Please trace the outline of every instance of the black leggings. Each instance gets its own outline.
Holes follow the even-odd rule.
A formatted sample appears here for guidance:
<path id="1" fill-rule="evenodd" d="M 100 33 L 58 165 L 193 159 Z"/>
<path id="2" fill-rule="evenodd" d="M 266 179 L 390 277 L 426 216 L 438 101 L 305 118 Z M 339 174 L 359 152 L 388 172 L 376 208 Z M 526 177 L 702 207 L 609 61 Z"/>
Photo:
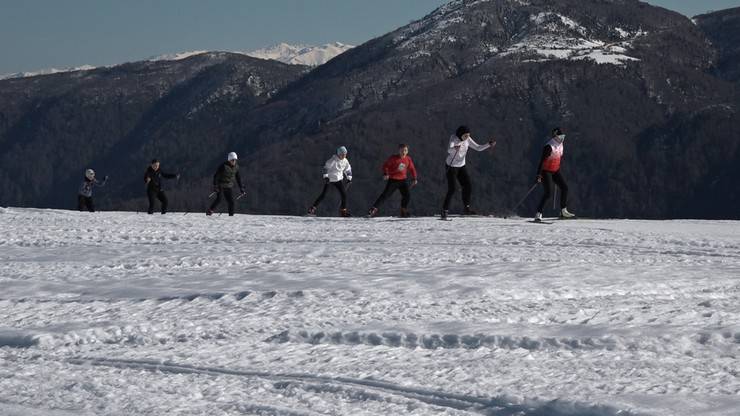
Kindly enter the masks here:
<path id="1" fill-rule="evenodd" d="M 462 198 L 464 206 L 470 206 L 472 189 L 471 182 L 465 166 L 459 167 L 453 167 L 446 165 L 447 170 L 446 174 L 448 186 L 448 190 L 444 202 L 443 209 L 448 211 L 453 196 L 456 191 L 456 181 L 459 181 L 462 188 Z"/>
<path id="2" fill-rule="evenodd" d="M 537 212 L 542 213 L 545 205 L 552 195 L 552 186 L 553 182 L 558 186 L 561 192 L 560 203 L 561 209 L 567 207 L 568 191 L 568 187 L 562 174 L 559 172 L 543 172 L 542 175 L 543 179 L 542 181 L 544 192 L 537 209 Z"/>
<path id="3" fill-rule="evenodd" d="M 148 214 L 153 214 L 155 202 L 157 198 L 161 203 L 161 213 L 164 214 L 167 212 L 168 200 L 164 192 L 165 191 L 153 189 L 148 189 L 147 192 L 148 202 L 149 200 Z"/>
<path id="4" fill-rule="evenodd" d="M 325 197 L 328 189 L 331 186 L 335 187 L 339 192 L 341 197 L 341 204 L 340 209 L 346 209 L 346 202 L 347 196 L 345 187 L 343 181 L 333 182 L 325 183 L 321 193 L 318 197 L 313 204 L 314 207 L 318 207 Z"/>
<path id="5" fill-rule="evenodd" d="M 399 180 L 389 179 L 383 192 L 377 199 L 373 205 L 374 208 L 379 208 L 383 204 L 385 200 L 393 194 L 396 190 L 400 191 L 402 198 L 401 204 L 401 208 L 406 209 L 410 201 L 410 197 L 409 186 L 406 180 Z"/>
<path id="6" fill-rule="evenodd" d="M 233 195 L 232 188 L 220 188 L 216 195 L 215 201 L 211 204 L 210 209 L 212 211 L 220 204 L 222 197 L 225 199 L 228 205 L 228 211 L 230 216 L 234 216 L 234 199 Z"/>
<path id="7" fill-rule="evenodd" d="M 93 212 L 95 211 L 92 197 L 87 197 L 82 195 L 78 195 L 78 210 L 83 212 L 86 208 L 89 212 Z"/>

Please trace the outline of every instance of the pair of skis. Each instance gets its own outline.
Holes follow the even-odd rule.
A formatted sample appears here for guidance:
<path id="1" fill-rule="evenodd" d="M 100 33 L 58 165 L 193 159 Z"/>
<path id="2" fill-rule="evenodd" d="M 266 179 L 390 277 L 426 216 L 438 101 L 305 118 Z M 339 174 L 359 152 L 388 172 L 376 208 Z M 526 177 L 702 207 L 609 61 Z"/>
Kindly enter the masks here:
<path id="1" fill-rule="evenodd" d="M 238 200 L 245 196 L 246 196 L 246 192 L 242 192 L 234 199 L 237 200 Z M 210 194 L 209 194 L 207 199 L 210 199 L 214 197 L 218 192 L 215 191 Z"/>

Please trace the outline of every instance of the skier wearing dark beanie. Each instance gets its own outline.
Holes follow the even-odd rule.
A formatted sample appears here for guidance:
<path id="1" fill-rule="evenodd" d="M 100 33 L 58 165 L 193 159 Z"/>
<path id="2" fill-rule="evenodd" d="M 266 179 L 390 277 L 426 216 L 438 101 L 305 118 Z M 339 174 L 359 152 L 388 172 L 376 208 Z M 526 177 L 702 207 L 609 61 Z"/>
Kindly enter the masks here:
<path id="1" fill-rule="evenodd" d="M 466 155 L 469 148 L 478 151 L 483 151 L 495 146 L 496 142 L 492 139 L 485 145 L 481 145 L 474 141 L 470 134 L 471 132 L 467 126 L 461 125 L 449 139 L 448 149 L 448 156 L 446 160 L 446 173 L 448 188 L 443 205 L 441 215 L 441 219 L 447 219 L 450 204 L 456 190 L 456 182 L 459 182 L 462 188 L 462 198 L 464 206 L 463 215 L 476 215 L 477 213 L 470 207 L 472 188 L 470 179 L 466 167 Z"/>

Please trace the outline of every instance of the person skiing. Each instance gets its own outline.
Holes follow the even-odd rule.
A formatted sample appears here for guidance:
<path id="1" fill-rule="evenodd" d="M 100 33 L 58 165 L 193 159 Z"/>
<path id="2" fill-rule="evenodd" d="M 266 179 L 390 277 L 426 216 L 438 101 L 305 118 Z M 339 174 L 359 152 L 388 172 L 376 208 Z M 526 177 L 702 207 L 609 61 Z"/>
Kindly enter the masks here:
<path id="1" fill-rule="evenodd" d="M 160 163 L 158 159 L 153 159 L 151 162 L 144 175 L 144 181 L 146 185 L 147 196 L 149 201 L 148 214 L 153 214 L 154 209 L 155 199 L 159 200 L 161 204 L 161 214 L 165 214 L 167 212 L 168 202 L 162 183 L 163 179 L 179 179 L 180 175 L 178 174 L 174 174 L 166 173 L 160 169 Z"/>
<path id="2" fill-rule="evenodd" d="M 324 165 L 324 185 L 322 191 L 313 204 L 308 210 L 308 215 L 316 215 L 317 208 L 326 195 L 328 188 L 334 186 L 339 192 L 341 197 L 340 216 L 347 217 L 351 216 L 347 207 L 347 188 L 351 183 L 352 179 L 352 175 L 351 166 L 347 157 L 348 152 L 346 146 L 341 146 L 336 150 L 336 154 L 331 157 Z M 346 188 L 344 181 L 345 177 L 347 182 Z"/>
<path id="3" fill-rule="evenodd" d="M 551 136 L 543 148 L 541 159 L 538 165 L 537 182 L 543 184 L 544 193 L 538 205 L 535 217 L 535 222 L 541 222 L 543 210 L 547 202 L 551 196 L 552 185 L 553 181 L 561 191 L 560 204 L 561 209 L 559 217 L 564 219 L 576 217 L 575 215 L 569 212 L 567 208 L 568 192 L 568 187 L 560 170 L 562 157 L 564 152 L 564 141 L 566 136 L 560 128 L 554 128 L 551 132 Z"/>
<path id="4" fill-rule="evenodd" d="M 238 157 L 235 152 L 230 152 L 227 156 L 227 161 L 220 165 L 213 177 L 213 191 L 216 195 L 216 198 L 206 212 L 206 215 L 210 216 L 221 201 L 222 197 L 226 199 L 228 206 L 229 217 L 234 215 L 234 198 L 232 190 L 236 181 L 240 191 L 241 196 L 245 194 L 244 188 L 241 181 L 238 163 L 237 164 Z"/>
<path id="5" fill-rule="evenodd" d="M 409 146 L 405 144 L 399 144 L 398 149 L 398 153 L 389 157 L 383 165 L 383 178 L 386 182 L 385 188 L 368 212 L 369 217 L 374 217 L 378 212 L 380 207 L 388 197 L 390 197 L 396 190 L 400 191 L 402 197 L 400 215 L 403 219 L 410 216 L 407 208 L 410 200 L 410 188 L 417 184 L 417 173 L 411 157 L 408 156 L 409 150 Z M 410 187 L 407 180 L 407 172 L 411 174 L 412 183 Z"/>
<path id="6" fill-rule="evenodd" d="M 78 210 L 83 212 L 86 208 L 90 212 L 95 212 L 93 199 L 92 196 L 94 186 L 101 187 L 106 185 L 109 176 L 105 176 L 102 182 L 98 181 L 95 177 L 95 173 L 93 169 L 86 169 L 83 181 L 80 186 L 78 192 Z"/>
<path id="7" fill-rule="evenodd" d="M 462 187 L 462 198 L 464 206 L 463 215 L 474 215 L 478 214 L 470 207 L 472 189 L 469 175 L 466 169 L 466 155 L 469 148 L 478 151 L 483 151 L 489 148 L 495 147 L 496 143 L 492 138 L 486 145 L 481 145 L 475 142 L 470 134 L 470 129 L 462 124 L 450 138 L 448 146 L 448 156 L 446 160 L 446 174 L 448 186 L 448 190 L 445 198 L 441 215 L 441 219 L 447 219 L 450 204 L 453 196 L 456 191 L 456 181 L 458 181 Z"/>

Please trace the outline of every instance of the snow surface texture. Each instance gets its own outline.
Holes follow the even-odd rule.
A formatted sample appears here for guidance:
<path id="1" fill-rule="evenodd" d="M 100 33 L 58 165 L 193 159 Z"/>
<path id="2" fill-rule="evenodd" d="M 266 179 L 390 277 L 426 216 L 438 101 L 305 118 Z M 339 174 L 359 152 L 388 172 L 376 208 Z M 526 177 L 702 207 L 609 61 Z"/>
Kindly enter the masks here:
<path id="1" fill-rule="evenodd" d="M 433 218 L 315 218 L 256 216 L 154 215 L 110 212 L 90 213 L 0 207 L 0 415 L 232 415 L 718 415 L 737 415 L 740 403 L 740 222 L 591 220 L 557 221 L 552 225 L 529 224 L 525 219 L 457 218 L 445 223 Z"/>

